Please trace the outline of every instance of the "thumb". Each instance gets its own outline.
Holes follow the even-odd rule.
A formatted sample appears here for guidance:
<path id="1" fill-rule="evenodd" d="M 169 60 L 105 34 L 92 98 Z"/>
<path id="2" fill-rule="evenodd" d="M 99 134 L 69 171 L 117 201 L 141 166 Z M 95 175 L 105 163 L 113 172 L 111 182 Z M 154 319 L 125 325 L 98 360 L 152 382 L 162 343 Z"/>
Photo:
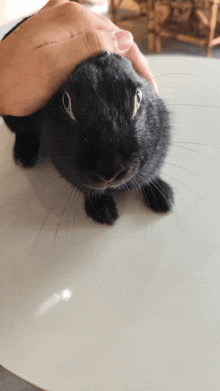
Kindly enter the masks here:
<path id="1" fill-rule="evenodd" d="M 46 50 L 51 50 L 51 54 L 54 59 L 56 66 L 60 73 L 62 72 L 65 79 L 68 74 L 82 61 L 89 57 L 93 56 L 99 53 L 103 50 L 107 50 L 111 52 L 115 52 L 121 54 L 128 50 L 132 46 L 133 42 L 133 38 L 131 33 L 124 30 L 120 30 L 109 32 L 98 30 L 93 30 L 77 36 L 66 41 L 51 45 L 51 48 L 48 48 L 48 45 L 43 48 Z"/>
<path id="2" fill-rule="evenodd" d="M 126 57 L 131 61 L 134 68 L 138 74 L 149 81 L 159 96 L 159 92 L 157 84 L 154 78 L 153 74 L 150 69 L 148 61 L 145 57 L 140 51 L 138 47 L 134 42 L 130 47 L 126 54 Z"/>

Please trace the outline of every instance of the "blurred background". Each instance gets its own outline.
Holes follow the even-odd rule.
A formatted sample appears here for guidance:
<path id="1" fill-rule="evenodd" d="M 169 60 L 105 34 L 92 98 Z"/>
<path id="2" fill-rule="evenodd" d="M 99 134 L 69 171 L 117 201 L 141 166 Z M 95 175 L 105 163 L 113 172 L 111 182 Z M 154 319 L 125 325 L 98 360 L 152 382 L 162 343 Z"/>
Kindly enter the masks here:
<path id="1" fill-rule="evenodd" d="M 212 41 L 215 45 L 210 51 L 209 56 L 220 59 L 220 9 L 219 0 L 76 0 L 80 3 L 96 12 L 101 13 L 110 18 L 122 28 L 131 31 L 137 44 L 142 52 L 149 55 L 166 54 L 177 54 L 203 56 L 207 55 L 207 45 Z M 2 0 L 0 7 L 0 39 L 15 23 L 19 19 L 36 11 L 46 4 L 47 0 Z"/>

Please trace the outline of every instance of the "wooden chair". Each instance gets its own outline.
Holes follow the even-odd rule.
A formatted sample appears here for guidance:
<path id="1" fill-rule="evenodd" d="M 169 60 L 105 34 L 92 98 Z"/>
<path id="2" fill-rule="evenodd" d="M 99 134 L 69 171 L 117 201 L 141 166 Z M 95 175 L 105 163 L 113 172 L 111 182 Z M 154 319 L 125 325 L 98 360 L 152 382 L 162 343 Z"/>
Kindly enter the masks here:
<path id="1" fill-rule="evenodd" d="M 133 0 L 139 8 L 139 12 L 131 13 L 120 18 L 118 12 L 124 0 L 110 0 L 109 7 L 110 5 L 110 10 L 111 20 L 116 24 L 117 24 L 123 21 L 136 20 L 147 16 L 146 34 L 148 39 L 148 51 L 155 51 L 155 46 L 158 53 L 161 47 L 160 42 L 160 38 L 156 33 L 157 29 L 156 24 L 158 25 L 164 21 L 169 14 L 169 10 L 166 4 L 165 5 L 159 0 L 153 1 L 155 0 Z"/>
<path id="2" fill-rule="evenodd" d="M 132 20 L 136 20 L 142 17 L 147 15 L 147 1 L 149 0 L 134 0 L 134 2 L 138 5 L 139 9 L 139 12 L 135 12 L 130 14 L 131 15 L 126 15 L 122 17 L 119 17 L 118 12 L 123 2 L 123 0 L 110 0 L 110 8 L 111 20 L 116 24 L 117 24 L 122 21 Z"/>
<path id="3" fill-rule="evenodd" d="M 216 37 L 218 11 L 220 0 L 136 0 L 134 1 L 140 5 L 140 11 L 138 15 L 134 16 L 135 19 L 144 15 L 148 17 L 147 29 L 146 33 L 148 38 L 148 51 L 159 53 L 161 52 L 161 42 L 163 37 L 175 39 L 184 42 L 200 45 L 206 47 L 206 57 L 210 57 L 211 53 L 211 48 L 216 45 L 220 44 L 220 31 L 218 32 L 219 36 Z M 110 7 L 113 22 L 117 24 L 118 21 L 116 16 L 117 10 L 120 6 L 123 0 L 118 0 L 118 4 L 115 0 L 111 0 Z M 124 20 L 132 17 L 125 17 Z"/>

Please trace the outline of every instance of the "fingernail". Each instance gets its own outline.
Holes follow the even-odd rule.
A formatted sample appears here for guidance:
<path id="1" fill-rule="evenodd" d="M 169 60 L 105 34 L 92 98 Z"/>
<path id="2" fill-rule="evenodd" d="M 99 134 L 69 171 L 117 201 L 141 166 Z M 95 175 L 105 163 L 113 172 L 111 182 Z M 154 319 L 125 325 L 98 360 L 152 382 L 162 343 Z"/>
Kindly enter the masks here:
<path id="1" fill-rule="evenodd" d="M 114 38 L 115 42 L 116 48 L 118 51 L 124 51 L 128 50 L 131 46 L 133 42 L 133 38 L 132 34 L 128 31 L 124 30 L 120 30 L 120 31 L 115 32 L 112 34 Z"/>

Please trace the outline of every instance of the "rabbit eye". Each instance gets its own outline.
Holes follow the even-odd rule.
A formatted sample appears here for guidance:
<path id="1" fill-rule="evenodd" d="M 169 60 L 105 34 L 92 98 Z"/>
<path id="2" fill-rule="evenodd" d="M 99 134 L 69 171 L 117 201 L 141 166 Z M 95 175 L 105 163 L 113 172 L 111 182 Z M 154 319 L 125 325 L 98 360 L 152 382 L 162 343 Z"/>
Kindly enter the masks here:
<path id="1" fill-rule="evenodd" d="M 62 102 L 65 109 L 69 116 L 75 121 L 76 121 L 76 120 L 73 114 L 72 110 L 71 99 L 68 93 L 68 92 L 65 91 L 62 97 Z"/>
<path id="2" fill-rule="evenodd" d="M 136 114 L 138 109 L 139 109 L 141 101 L 142 101 L 142 93 L 140 89 L 138 88 L 137 88 L 134 100 L 134 108 L 132 116 L 132 119 Z"/>

